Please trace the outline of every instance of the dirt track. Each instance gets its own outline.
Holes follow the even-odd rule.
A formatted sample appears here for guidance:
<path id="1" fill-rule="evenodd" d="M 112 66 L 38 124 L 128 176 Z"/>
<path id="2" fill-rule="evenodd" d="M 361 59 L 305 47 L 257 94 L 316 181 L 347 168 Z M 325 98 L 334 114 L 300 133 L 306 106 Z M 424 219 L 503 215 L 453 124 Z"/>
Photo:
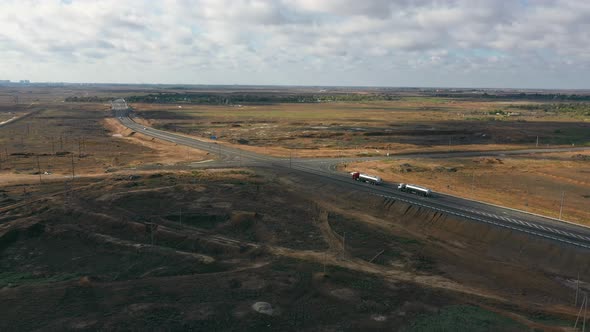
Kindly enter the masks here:
<path id="1" fill-rule="evenodd" d="M 100 308 L 110 307 L 127 312 L 136 306 L 145 306 L 140 316 L 154 315 L 165 307 L 177 313 L 177 299 L 169 301 L 192 283 L 187 310 L 175 314 L 183 324 L 211 324 L 224 312 L 212 304 L 222 299 L 234 313 L 222 324 L 257 324 L 261 318 L 248 309 L 250 301 L 267 300 L 281 311 L 272 321 L 288 331 L 287 318 L 305 303 L 320 314 L 325 307 L 350 317 L 350 325 L 366 328 L 373 326 L 386 329 L 403 326 L 432 306 L 442 308 L 450 304 L 484 304 L 498 309 L 507 305 L 524 317 L 539 311 L 569 320 L 576 310 L 569 305 L 571 292 L 555 277 L 570 278 L 574 272 L 563 269 L 575 262 L 586 269 L 584 254 L 545 241 L 448 218 L 441 218 L 397 204 L 382 206 L 383 201 L 351 194 L 339 195 L 323 184 L 306 182 L 287 174 L 258 173 L 239 173 L 230 170 L 181 175 L 146 173 L 135 179 L 102 180 L 70 201 L 65 214 L 60 200 L 31 204 L 31 210 L 19 208 L 0 219 L 2 224 L 0 264 L 4 271 L 3 278 L 20 273 L 22 279 L 13 279 L 12 286 L 0 290 L 0 297 L 14 309 L 4 313 L 3 321 L 18 321 L 22 330 L 34 327 L 34 321 L 23 320 L 34 316 L 57 328 L 71 328 L 77 324 L 106 328 L 121 321 L 118 314 L 107 319 L 101 314 L 84 309 L 96 292 L 101 293 Z M 44 307 L 49 308 L 72 292 L 80 297 L 59 311 L 39 310 L 34 304 L 34 298 L 43 298 Z M 373 299 L 370 312 L 350 310 L 350 301 L 360 301 L 367 296 Z M 204 285 L 217 288 L 199 308 L 190 306 L 194 296 L 201 297 Z M 405 301 L 422 303 L 401 321 L 394 313 L 405 305 Z M 250 286 L 260 290 L 250 295 L 227 297 L 233 286 L 223 286 L 224 282 L 246 291 Z M 332 326 L 336 321 L 322 323 L 315 313 L 301 327 Z M 156 328 L 163 322 L 145 323 L 132 319 L 130 327 Z M 379 324 L 366 317 L 379 312 L 390 318 Z M 57 278 L 66 279 L 48 290 L 45 280 Z M 381 248 L 385 251 L 375 262 L 368 262 Z M 395 305 L 382 302 L 393 296 L 399 298 Z M 32 276 L 24 274 L 28 265 L 34 267 Z M 347 233 L 345 249 L 342 245 L 343 232 Z M 127 294 L 124 303 L 116 294 Z M 151 237 L 150 225 L 158 225 Z M 310 302 L 313 294 L 320 294 L 318 299 Z M 289 202 L 290 209 L 283 209 L 285 202 Z M 321 204 L 311 203 L 321 197 Z M 325 268 L 329 277 L 321 276 Z"/>

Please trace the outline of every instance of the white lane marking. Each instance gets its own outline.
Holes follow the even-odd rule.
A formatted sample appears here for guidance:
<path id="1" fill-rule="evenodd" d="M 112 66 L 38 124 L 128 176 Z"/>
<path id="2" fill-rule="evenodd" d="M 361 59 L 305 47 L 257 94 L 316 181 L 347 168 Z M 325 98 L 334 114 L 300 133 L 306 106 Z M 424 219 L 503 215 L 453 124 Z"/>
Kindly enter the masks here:
<path id="1" fill-rule="evenodd" d="M 379 196 L 391 198 L 391 199 L 403 201 L 410 204 L 445 212 L 454 215 L 458 215 L 466 217 L 467 219 L 471 219 L 498 226 L 538 236 L 555 240 L 561 242 L 567 243 L 586 248 L 590 248 L 590 246 L 580 243 L 574 242 L 564 239 L 524 229 L 518 228 L 504 224 L 471 216 L 470 217 L 462 213 L 455 212 L 443 209 L 432 207 L 405 199 L 383 195 L 379 195 Z M 532 225 L 528 222 L 524 222 L 512 219 L 509 220 L 516 222 L 522 225 L 526 225 L 538 228 L 540 228 L 536 225 Z M 583 236 L 576 236 L 586 240 L 590 240 L 590 238 Z M 169 135 L 169 137 L 164 136 L 163 139 L 172 139 Z M 562 234 L 567 234 L 557 230 L 551 230 L 556 231 Z M 485 215 L 493 216 L 487 213 Z M 569 233 L 571 235 L 577 235 Z M 474 210 L 470 210 L 474 212 Z"/>

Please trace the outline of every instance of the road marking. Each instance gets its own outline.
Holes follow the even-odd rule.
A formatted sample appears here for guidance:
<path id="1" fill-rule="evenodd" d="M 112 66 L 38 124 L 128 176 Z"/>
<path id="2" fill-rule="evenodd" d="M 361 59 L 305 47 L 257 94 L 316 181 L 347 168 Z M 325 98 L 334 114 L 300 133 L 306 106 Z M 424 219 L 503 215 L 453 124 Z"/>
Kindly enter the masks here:
<path id="1" fill-rule="evenodd" d="M 377 195 L 383 197 L 387 197 L 397 201 L 401 201 L 413 205 L 447 213 L 451 215 L 461 216 L 469 220 L 475 220 L 541 237 L 555 240 L 560 242 L 567 243 L 590 249 L 590 245 L 561 238 L 519 227 L 515 227 L 507 224 L 494 221 L 500 219 L 539 229 L 540 228 L 547 230 L 545 227 L 527 222 L 508 218 L 508 219 L 485 212 L 477 211 L 473 209 L 467 209 L 460 207 L 455 207 L 451 210 L 443 209 L 418 202 L 403 198 L 390 196 Z M 153 129 L 148 131 L 144 131 L 147 135 L 169 141 L 179 144 L 182 143 L 189 146 L 200 148 L 209 152 L 214 149 L 212 145 L 196 139 L 186 138 L 183 137 L 179 138 L 165 132 Z M 141 131 L 142 127 L 134 124 L 133 120 L 126 118 L 122 123 L 134 130 Z M 558 230 L 550 229 L 553 232 L 575 237 L 590 241 L 590 238 L 570 233 L 565 233 Z M 471 212 L 480 215 L 486 215 L 493 218 L 493 220 L 479 218 L 472 215 L 466 215 L 463 211 Z M 325 171 L 313 169 L 313 172 L 308 169 L 307 172 L 318 176 L 325 176 Z M 224 147 L 224 153 L 227 155 L 235 152 Z M 331 180 L 342 181 L 342 179 L 333 178 Z M 256 155 L 251 155 L 252 158 L 257 159 Z M 376 195 L 372 191 L 368 194 Z M 261 159 L 265 162 L 269 159 Z M 305 169 L 299 168 L 299 170 L 305 171 Z M 506 214 L 508 213 L 502 210 L 502 213 Z"/>

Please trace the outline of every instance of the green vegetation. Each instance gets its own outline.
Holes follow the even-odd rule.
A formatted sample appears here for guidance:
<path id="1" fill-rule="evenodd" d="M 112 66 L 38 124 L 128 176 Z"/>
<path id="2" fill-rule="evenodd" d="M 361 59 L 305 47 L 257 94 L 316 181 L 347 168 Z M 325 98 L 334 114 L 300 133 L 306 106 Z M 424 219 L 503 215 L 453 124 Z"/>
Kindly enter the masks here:
<path id="1" fill-rule="evenodd" d="M 559 144 L 557 145 L 565 144 L 586 145 L 590 145 L 590 130 L 588 127 L 584 127 L 574 128 L 576 127 L 571 127 L 569 128 L 555 129 L 552 136 L 549 139 L 550 144 Z"/>
<path id="2" fill-rule="evenodd" d="M 590 95 L 565 94 L 557 93 L 496 93 L 475 93 L 467 91 L 462 91 L 464 92 L 454 93 L 442 92 L 433 94 L 433 96 L 438 97 L 470 99 L 507 100 L 513 100 L 558 101 L 590 101 Z"/>
<path id="3" fill-rule="evenodd" d="M 47 276 L 48 275 L 35 275 L 29 272 L 0 272 L 0 288 L 8 286 L 15 286 L 25 284 L 46 283 L 50 283 L 64 281 L 74 279 L 79 276 L 75 274 L 59 274 Z"/>
<path id="4" fill-rule="evenodd" d="M 564 319 L 549 315 L 546 314 L 541 312 L 536 312 L 529 316 L 528 318 L 536 322 L 543 324 L 555 326 L 571 326 L 572 322 Z"/>
<path id="5" fill-rule="evenodd" d="M 269 93 L 249 94 L 189 93 L 160 93 L 156 94 L 133 96 L 128 97 L 127 101 L 133 103 L 141 102 L 144 103 L 160 103 L 164 104 L 171 103 L 199 104 L 210 105 L 254 104 L 294 103 L 312 103 L 335 102 L 358 102 L 399 100 L 399 97 L 391 95 L 381 94 L 321 94 L 317 95 L 313 94 L 273 94 Z M 73 97 L 77 99 L 70 101 L 80 101 L 80 97 Z"/>
<path id="6" fill-rule="evenodd" d="M 590 116 L 590 103 L 547 103 L 545 104 L 537 104 L 515 105 L 510 105 L 510 109 L 516 109 L 532 111 L 542 111 L 548 113 L 563 114 L 583 116 Z"/>
<path id="7" fill-rule="evenodd" d="M 432 331 L 441 331 L 458 332 L 463 331 L 467 332 L 490 331 L 527 331 L 526 327 L 513 320 L 475 306 L 463 305 L 456 305 L 443 308 L 441 311 L 433 315 L 420 315 L 405 331 L 411 332 Z"/>
<path id="8" fill-rule="evenodd" d="M 516 100 L 525 100 L 545 102 L 590 102 L 590 95 L 539 93 L 509 93 L 491 94 L 486 92 L 482 93 L 476 93 L 465 91 L 457 93 L 447 93 L 443 92 L 431 94 L 401 97 L 393 93 L 347 93 L 313 94 L 306 93 L 298 94 L 264 92 L 248 93 L 214 93 L 208 92 L 158 93 L 143 95 L 134 95 L 126 97 L 128 102 L 158 103 L 164 104 L 173 103 L 198 104 L 211 105 L 250 104 L 295 103 L 351 102 L 385 101 L 400 100 L 419 102 L 444 103 L 449 98 L 457 99 Z M 116 98 L 112 96 L 71 96 L 64 99 L 68 102 L 108 102 Z"/>
<path id="9" fill-rule="evenodd" d="M 109 102 L 116 98 L 109 96 L 105 97 L 91 96 L 83 97 L 73 96 L 69 96 L 71 97 L 66 97 L 65 100 L 67 102 L 98 102 L 102 103 Z"/>
<path id="10" fill-rule="evenodd" d="M 489 115 L 507 115 L 508 113 L 503 110 L 497 109 L 499 110 L 493 110 L 488 112 Z"/>
<path id="11" fill-rule="evenodd" d="M 185 214 L 181 215 L 169 215 L 165 217 L 168 220 L 176 222 L 181 222 L 185 224 L 200 228 L 209 229 L 213 229 L 223 222 L 227 221 L 230 217 L 227 215 L 219 215 L 197 214 Z"/>
<path id="12" fill-rule="evenodd" d="M 417 102 L 438 103 L 443 103 L 448 102 L 449 99 L 436 97 L 422 96 L 411 96 L 409 97 L 402 97 L 401 100 L 406 101 Z"/>

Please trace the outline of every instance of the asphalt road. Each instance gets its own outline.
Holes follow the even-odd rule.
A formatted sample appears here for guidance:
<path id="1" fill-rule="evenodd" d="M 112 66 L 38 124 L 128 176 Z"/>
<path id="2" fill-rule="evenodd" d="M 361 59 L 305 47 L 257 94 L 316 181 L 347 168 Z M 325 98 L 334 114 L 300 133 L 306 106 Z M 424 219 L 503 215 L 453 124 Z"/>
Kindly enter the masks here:
<path id="1" fill-rule="evenodd" d="M 335 167 L 338 163 L 361 160 L 382 159 L 389 157 L 319 159 L 301 159 L 277 158 L 222 145 L 215 142 L 206 142 L 197 139 L 144 126 L 134 121 L 129 115 L 127 105 L 124 100 L 113 101 L 113 111 L 122 124 L 135 131 L 156 138 L 209 152 L 218 156 L 217 166 L 221 162 L 234 166 L 244 165 L 253 166 L 265 166 L 286 168 L 306 176 L 315 176 L 347 188 L 379 196 L 388 202 L 402 201 L 413 205 L 456 216 L 468 220 L 505 228 L 579 247 L 590 249 L 590 228 L 520 211 L 439 193 L 427 198 L 399 191 L 396 183 L 386 183 L 376 186 L 354 181 L 347 173 L 337 172 Z M 589 148 L 568 148 L 566 149 L 534 149 L 507 151 L 444 152 L 423 154 L 395 155 L 388 158 L 441 158 L 475 156 L 494 156 L 562 151 L 577 151 Z"/>

